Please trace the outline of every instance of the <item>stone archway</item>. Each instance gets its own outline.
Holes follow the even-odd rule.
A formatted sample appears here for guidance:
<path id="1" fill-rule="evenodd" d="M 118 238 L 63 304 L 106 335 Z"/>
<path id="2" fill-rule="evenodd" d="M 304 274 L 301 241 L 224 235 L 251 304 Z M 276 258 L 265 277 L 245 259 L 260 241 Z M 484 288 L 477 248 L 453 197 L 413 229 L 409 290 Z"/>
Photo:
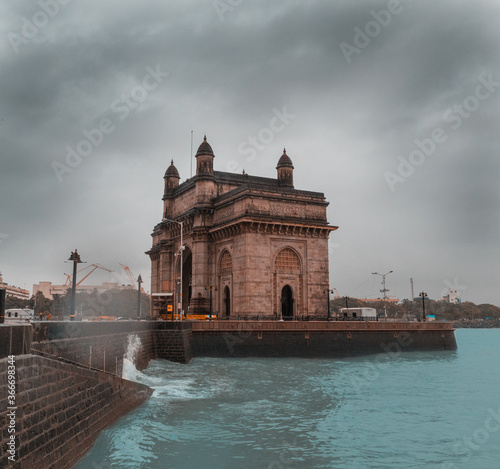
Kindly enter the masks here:
<path id="1" fill-rule="evenodd" d="M 289 320 L 293 318 L 293 305 L 294 301 L 292 288 L 287 284 L 282 288 L 281 295 L 281 311 L 282 319 Z"/>
<path id="2" fill-rule="evenodd" d="M 219 274 L 218 283 L 219 287 L 218 302 L 219 308 L 221 318 L 229 318 L 232 312 L 231 308 L 232 271 L 233 269 L 232 257 L 230 253 L 227 249 L 224 249 L 219 260 Z"/>
<path id="3" fill-rule="evenodd" d="M 231 305 L 230 290 L 228 286 L 227 285 L 224 289 L 224 309 L 225 317 L 229 319 L 231 312 Z"/>
<path id="4" fill-rule="evenodd" d="M 182 309 L 186 315 L 187 314 L 192 294 L 192 254 L 187 246 L 183 254 L 183 263 L 182 296 Z"/>
<path id="5" fill-rule="evenodd" d="M 302 262 L 297 252 L 293 248 L 286 246 L 279 251 L 274 262 L 274 270 L 272 291 L 273 293 L 273 312 L 278 316 L 290 319 L 303 313 L 303 293 L 304 289 L 302 271 Z"/>

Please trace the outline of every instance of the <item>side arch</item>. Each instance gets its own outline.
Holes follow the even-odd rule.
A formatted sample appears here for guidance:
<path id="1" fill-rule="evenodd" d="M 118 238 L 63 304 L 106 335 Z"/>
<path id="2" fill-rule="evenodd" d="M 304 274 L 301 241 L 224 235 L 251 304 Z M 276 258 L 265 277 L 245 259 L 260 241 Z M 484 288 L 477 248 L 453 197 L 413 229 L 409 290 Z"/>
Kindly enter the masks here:
<path id="1" fill-rule="evenodd" d="M 232 289 L 232 282 L 233 266 L 232 257 L 228 249 L 224 249 L 220 255 L 218 264 L 219 294 L 219 305 L 220 317 L 229 319 L 232 312 L 232 298 L 233 294 Z"/>
<path id="2" fill-rule="evenodd" d="M 272 301 L 274 314 L 278 317 L 284 319 L 291 319 L 303 313 L 303 293 L 304 289 L 303 282 L 304 275 L 303 260 L 297 251 L 292 246 L 284 246 L 279 250 L 274 259 L 273 266 L 273 287 L 272 292 L 273 296 Z"/>

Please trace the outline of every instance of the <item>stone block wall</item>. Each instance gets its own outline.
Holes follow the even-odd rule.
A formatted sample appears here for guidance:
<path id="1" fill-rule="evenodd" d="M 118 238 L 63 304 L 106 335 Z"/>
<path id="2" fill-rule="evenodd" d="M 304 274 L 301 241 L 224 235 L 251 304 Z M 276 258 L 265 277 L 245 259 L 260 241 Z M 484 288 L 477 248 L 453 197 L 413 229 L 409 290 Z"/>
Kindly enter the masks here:
<path id="1" fill-rule="evenodd" d="M 49 322 L 33 323 L 33 336 L 32 351 L 40 352 L 45 356 L 55 358 L 60 357 L 87 367 L 110 372 L 121 376 L 123 368 L 123 359 L 125 355 L 130 341 L 136 338 L 140 341 L 135 349 L 136 355 L 131 360 L 139 370 L 146 368 L 150 360 L 154 358 L 160 358 L 183 363 L 188 363 L 192 357 L 191 342 L 191 325 L 185 322 L 139 321 L 121 321 L 117 322 L 76 323 L 72 322 Z"/>
<path id="2" fill-rule="evenodd" d="M 218 322 L 193 324 L 192 341 L 193 356 L 222 357 L 279 357 L 328 358 L 407 351 L 438 350 L 456 350 L 457 346 L 452 325 L 443 323 L 429 324 L 390 323 L 305 321 L 275 322 L 251 322 L 222 321 Z"/>
<path id="3" fill-rule="evenodd" d="M 31 349 L 32 335 L 31 324 L 0 324 L 0 359 L 10 355 L 29 354 Z"/>
<path id="4" fill-rule="evenodd" d="M 12 455 L 9 451 L 9 425 L 12 421 L 7 409 L 7 400 L 2 398 L 0 404 L 0 467 L 66 469 L 73 466 L 92 446 L 101 430 L 108 426 L 123 415 L 141 404 L 152 394 L 152 390 L 146 386 L 124 380 L 112 375 L 37 356 L 27 355 L 17 355 L 15 359 L 15 379 L 16 383 L 14 428 L 15 444 L 15 461 L 7 459 Z M 7 373 L 8 359 L 1 359 L 0 364 L 0 396 L 7 396 Z"/>
<path id="5" fill-rule="evenodd" d="M 152 330 L 135 332 L 104 335 L 36 342 L 32 342 L 32 350 L 36 352 L 42 352 L 43 356 L 55 358 L 60 357 L 87 367 L 109 372 L 121 376 L 123 368 L 123 360 L 127 350 L 129 340 L 135 336 L 139 338 L 140 345 L 134 358 L 130 357 L 139 370 L 146 368 L 150 360 L 155 357 L 153 334 Z"/>
<path id="6" fill-rule="evenodd" d="M 161 358 L 182 363 L 188 363 L 193 356 L 192 345 L 192 331 L 190 323 L 162 322 L 157 324 L 157 328 L 154 332 L 154 352 L 155 358 Z"/>

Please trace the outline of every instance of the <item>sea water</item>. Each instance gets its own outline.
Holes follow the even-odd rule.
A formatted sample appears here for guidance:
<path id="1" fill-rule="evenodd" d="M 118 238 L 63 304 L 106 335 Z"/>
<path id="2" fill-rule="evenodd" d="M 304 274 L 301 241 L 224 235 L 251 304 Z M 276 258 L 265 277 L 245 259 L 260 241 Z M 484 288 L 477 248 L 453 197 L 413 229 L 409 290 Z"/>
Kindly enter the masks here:
<path id="1" fill-rule="evenodd" d="M 146 384 L 156 390 L 148 401 L 101 434 L 94 447 L 76 467 L 80 469 L 169 468 L 428 468 L 451 469 L 457 468 L 500 469 L 500 329 L 456 330 L 458 350 L 454 352 L 399 352 L 396 348 L 383 354 L 348 359 L 248 358 L 195 358 L 188 365 L 159 360 L 152 361 L 146 370 L 140 372 L 126 359 L 124 371 L 126 378 Z"/>

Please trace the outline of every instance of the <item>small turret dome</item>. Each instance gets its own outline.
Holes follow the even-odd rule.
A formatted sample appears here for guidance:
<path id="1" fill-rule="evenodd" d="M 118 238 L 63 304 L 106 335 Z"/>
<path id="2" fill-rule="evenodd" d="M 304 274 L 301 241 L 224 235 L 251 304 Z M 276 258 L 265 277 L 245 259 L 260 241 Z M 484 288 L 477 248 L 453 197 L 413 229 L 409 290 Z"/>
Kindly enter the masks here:
<path id="1" fill-rule="evenodd" d="M 196 156 L 197 157 L 201 155 L 209 155 L 214 156 L 213 150 L 207 141 L 206 134 L 203 141 L 199 147 L 197 151 Z"/>
<path id="2" fill-rule="evenodd" d="M 171 161 L 171 164 L 166 171 L 165 176 L 166 177 L 173 177 L 181 179 L 180 178 L 179 173 L 177 169 L 174 165 L 173 158 Z"/>
<path id="3" fill-rule="evenodd" d="M 290 167 L 293 169 L 294 167 L 292 162 L 290 158 L 286 153 L 286 148 L 285 150 L 284 148 L 283 153 L 278 162 L 277 169 L 283 167 Z"/>
<path id="4" fill-rule="evenodd" d="M 199 147 L 196 154 L 197 168 L 196 172 L 197 176 L 201 175 L 213 177 L 213 165 L 214 155 L 213 151 L 211 147 L 207 141 L 206 134 L 203 141 Z"/>
<path id="5" fill-rule="evenodd" d="M 293 188 L 293 173 L 294 167 L 292 162 L 290 158 L 286 153 L 286 149 L 284 149 L 283 153 L 278 162 L 277 168 L 278 181 L 280 186 Z"/>
<path id="6" fill-rule="evenodd" d="M 164 195 L 171 194 L 174 189 L 179 186 L 179 182 L 180 178 L 179 173 L 177 169 L 174 165 L 173 158 L 171 164 L 168 168 L 165 173 L 164 179 L 165 183 Z"/>

